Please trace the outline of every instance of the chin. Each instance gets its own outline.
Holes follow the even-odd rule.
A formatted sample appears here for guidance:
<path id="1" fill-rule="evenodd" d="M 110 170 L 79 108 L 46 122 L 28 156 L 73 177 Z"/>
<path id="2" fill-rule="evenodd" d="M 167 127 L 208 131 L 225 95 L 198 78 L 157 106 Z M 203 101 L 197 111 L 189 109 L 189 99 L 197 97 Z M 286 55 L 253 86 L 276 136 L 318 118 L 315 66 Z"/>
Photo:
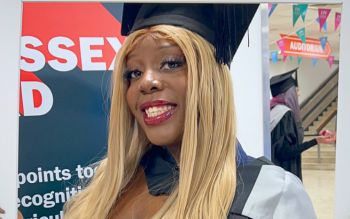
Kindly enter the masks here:
<path id="1" fill-rule="evenodd" d="M 169 136 L 175 136 L 171 134 L 162 134 L 158 132 L 159 133 L 149 134 L 151 133 L 146 133 L 146 135 L 148 139 L 152 144 L 160 146 L 170 146 L 177 145 L 181 144 L 181 139 L 177 138 L 169 138 Z"/>
<path id="2" fill-rule="evenodd" d="M 140 118 L 139 123 L 139 124 L 150 143 L 156 145 L 161 146 L 165 146 L 180 145 L 182 140 L 183 132 L 183 126 L 178 124 L 181 124 L 184 122 L 180 121 L 175 121 L 173 120 L 163 124 L 151 126 L 147 125 Z"/>
<path id="3" fill-rule="evenodd" d="M 158 139 L 148 138 L 150 142 L 154 145 L 161 146 L 168 146 L 173 144 L 174 143 L 170 141 L 166 141 L 163 139 Z"/>

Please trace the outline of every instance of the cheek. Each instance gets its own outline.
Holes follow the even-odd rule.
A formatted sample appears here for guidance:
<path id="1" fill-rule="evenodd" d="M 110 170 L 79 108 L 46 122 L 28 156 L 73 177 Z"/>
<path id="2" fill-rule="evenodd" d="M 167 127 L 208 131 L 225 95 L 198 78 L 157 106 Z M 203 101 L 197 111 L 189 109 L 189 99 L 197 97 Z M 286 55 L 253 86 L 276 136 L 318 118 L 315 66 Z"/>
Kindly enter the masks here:
<path id="1" fill-rule="evenodd" d="M 129 87 L 126 92 L 126 101 L 131 112 L 134 114 L 134 111 L 136 107 L 136 100 L 135 93 L 131 87 Z"/>
<path id="2" fill-rule="evenodd" d="M 185 79 L 179 82 L 178 85 L 179 90 L 179 94 L 181 94 L 182 100 L 184 102 L 186 101 L 187 89 L 188 89 L 187 84 L 187 77 L 185 81 Z"/>

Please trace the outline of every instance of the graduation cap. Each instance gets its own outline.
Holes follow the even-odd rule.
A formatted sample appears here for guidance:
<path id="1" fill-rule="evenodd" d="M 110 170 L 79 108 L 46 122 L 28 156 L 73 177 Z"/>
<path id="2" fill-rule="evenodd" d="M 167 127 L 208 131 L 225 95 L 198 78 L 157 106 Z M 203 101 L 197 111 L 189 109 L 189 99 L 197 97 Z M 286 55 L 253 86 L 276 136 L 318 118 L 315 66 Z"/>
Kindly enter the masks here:
<path id="1" fill-rule="evenodd" d="M 212 44 L 215 48 L 215 56 L 218 63 L 230 64 L 237 49 L 259 5 L 257 4 L 194 4 L 160 3 L 124 3 L 122 23 L 122 35 L 126 36 L 137 30 L 157 25 L 164 24 L 182 27 L 194 32 L 200 35 Z"/>
<path id="2" fill-rule="evenodd" d="M 290 87 L 294 86 L 298 87 L 297 72 L 298 68 L 296 68 L 286 73 L 280 74 L 282 75 L 273 76 L 270 80 L 270 87 L 272 95 L 272 96 L 276 96 L 279 94 L 283 93 L 289 89 Z M 294 72 L 295 74 L 295 79 L 293 76 Z"/>

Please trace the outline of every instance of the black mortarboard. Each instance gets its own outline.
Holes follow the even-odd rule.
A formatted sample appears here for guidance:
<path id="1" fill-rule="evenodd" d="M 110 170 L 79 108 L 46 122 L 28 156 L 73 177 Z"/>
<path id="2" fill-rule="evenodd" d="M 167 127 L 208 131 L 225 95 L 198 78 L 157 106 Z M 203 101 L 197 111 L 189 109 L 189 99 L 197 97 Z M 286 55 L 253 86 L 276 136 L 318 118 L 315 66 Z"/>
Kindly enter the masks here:
<path id="1" fill-rule="evenodd" d="M 270 79 L 270 87 L 272 95 L 272 96 L 276 96 L 279 94 L 283 93 L 293 86 L 298 86 L 297 77 L 297 72 L 298 68 L 296 68 L 288 72 L 274 76 Z M 295 73 L 295 78 L 293 78 L 293 74 Z"/>
<path id="2" fill-rule="evenodd" d="M 194 4 L 160 3 L 124 3 L 122 25 L 122 35 L 126 36 L 135 31 L 144 28 L 156 25 L 163 24 L 178 26 L 182 27 L 197 33 L 203 37 L 215 47 L 215 54 L 217 62 L 226 64 L 230 64 L 237 49 L 259 5 L 257 4 Z"/>

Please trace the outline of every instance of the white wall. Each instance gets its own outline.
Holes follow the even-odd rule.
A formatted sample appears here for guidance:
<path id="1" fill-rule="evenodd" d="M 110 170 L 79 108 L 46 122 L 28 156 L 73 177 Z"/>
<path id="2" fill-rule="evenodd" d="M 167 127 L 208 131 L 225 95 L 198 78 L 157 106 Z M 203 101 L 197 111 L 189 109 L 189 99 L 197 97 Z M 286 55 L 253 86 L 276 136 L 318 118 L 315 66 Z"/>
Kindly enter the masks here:
<path id="1" fill-rule="evenodd" d="M 11 218 L 13 219 L 17 217 L 17 198 L 17 165 L 18 143 L 18 104 L 19 100 L 18 95 L 19 88 L 18 84 L 19 78 L 19 54 L 20 38 L 21 16 L 21 1 L 17 0 L 0 0 L 0 26 L 1 30 L 0 39 L 0 57 L 1 67 L 0 76 L 1 80 L 0 93 L 1 100 L 0 115 L 0 206 L 8 211 L 3 218 Z"/>
<path id="2" fill-rule="evenodd" d="M 326 60 L 319 60 L 314 67 L 310 58 L 306 58 L 302 60 L 302 61 L 298 69 L 298 79 L 299 87 L 301 92 L 300 93 L 299 102 L 302 103 L 324 82 L 337 67 L 339 65 L 335 64 L 330 68 Z M 296 56 L 291 62 L 288 58 L 285 62 L 280 61 L 275 64 L 272 63 L 270 64 L 271 76 L 281 74 L 289 71 L 297 67 L 298 67 Z"/>
<path id="3" fill-rule="evenodd" d="M 339 76 L 338 99 L 337 129 L 336 167 L 336 180 L 335 203 L 335 214 L 334 218 L 341 219 L 350 219 L 350 172 L 349 174 L 350 160 L 349 158 L 350 154 L 350 60 L 350 40 L 349 42 L 350 34 L 350 1 L 343 1 L 342 16 L 340 46 Z"/>
<path id="4" fill-rule="evenodd" d="M 269 109 L 268 105 L 269 101 L 269 79 L 268 46 L 267 5 L 261 5 L 254 18 L 249 28 L 249 48 L 247 33 L 243 40 L 231 65 L 231 71 L 233 79 L 238 128 L 237 133 L 238 138 L 246 152 L 253 157 L 258 157 L 263 156 L 270 157 L 271 153 L 269 125 Z M 264 51 L 262 46 L 265 46 Z"/>

